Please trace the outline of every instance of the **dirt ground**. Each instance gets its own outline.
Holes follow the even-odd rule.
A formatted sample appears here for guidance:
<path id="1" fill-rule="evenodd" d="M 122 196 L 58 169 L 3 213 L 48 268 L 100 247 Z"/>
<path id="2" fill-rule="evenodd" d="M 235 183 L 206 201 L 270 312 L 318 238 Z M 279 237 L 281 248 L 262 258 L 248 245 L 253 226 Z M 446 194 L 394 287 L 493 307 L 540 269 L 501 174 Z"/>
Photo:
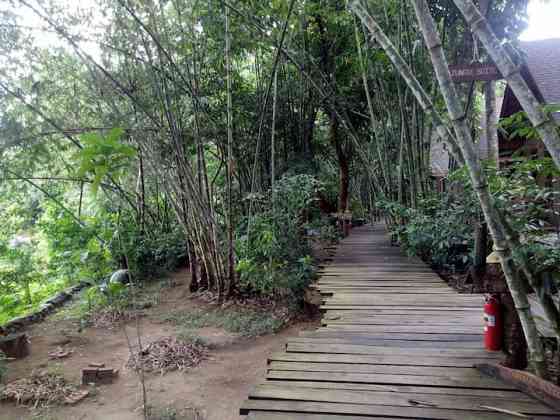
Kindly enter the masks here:
<path id="1" fill-rule="evenodd" d="M 0 420 L 32 419 L 53 420 L 131 420 L 142 419 L 141 390 L 137 373 L 124 367 L 129 357 L 129 350 L 123 328 L 105 329 L 89 327 L 80 331 L 75 322 L 61 320 L 54 315 L 43 322 L 35 325 L 28 330 L 31 342 L 31 355 L 21 360 L 10 362 L 7 381 L 26 376 L 35 368 L 54 369 L 63 374 L 66 379 L 79 384 L 81 370 L 91 362 L 103 363 L 108 367 L 119 369 L 119 377 L 113 384 L 97 386 L 87 398 L 73 406 L 51 406 L 48 410 L 36 411 L 10 403 L 0 403 Z M 239 337 L 218 328 L 204 328 L 194 331 L 201 337 L 212 344 L 208 359 L 203 361 L 200 365 L 185 372 L 169 372 L 164 375 L 149 373 L 146 377 L 148 405 L 162 409 L 171 408 L 181 415 L 176 417 L 161 417 L 166 419 L 221 420 L 237 420 L 242 418 L 238 414 L 239 407 L 253 386 L 264 379 L 267 356 L 273 352 L 281 350 L 287 338 L 305 329 L 312 329 L 318 327 L 314 321 L 296 323 L 276 334 L 250 339 Z M 175 334 L 176 328 L 172 325 L 161 321 L 160 315 L 205 304 L 190 298 L 186 285 L 188 272 L 183 271 L 174 274 L 172 279 L 175 286 L 160 289 L 158 304 L 147 310 L 147 316 L 141 318 L 142 341 L 146 343 L 161 337 Z M 48 354 L 62 344 L 73 351 L 70 357 L 54 362 L 48 360 Z M 136 337 L 136 330 L 132 321 L 126 328 L 131 339 Z"/>

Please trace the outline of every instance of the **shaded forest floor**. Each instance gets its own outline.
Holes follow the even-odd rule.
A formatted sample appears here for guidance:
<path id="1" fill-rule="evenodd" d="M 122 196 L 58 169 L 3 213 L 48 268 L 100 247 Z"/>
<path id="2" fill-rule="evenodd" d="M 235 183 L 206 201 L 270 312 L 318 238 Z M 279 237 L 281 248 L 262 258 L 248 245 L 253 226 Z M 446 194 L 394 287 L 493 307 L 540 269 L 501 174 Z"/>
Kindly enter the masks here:
<path id="1" fill-rule="evenodd" d="M 116 325 L 112 328 L 82 327 L 78 320 L 64 317 L 64 312 L 52 315 L 43 322 L 32 326 L 27 332 L 31 340 L 31 356 L 10 363 L 6 382 L 27 376 L 35 369 L 51 371 L 62 374 L 69 382 L 80 383 L 81 369 L 92 363 L 103 363 L 108 367 L 118 369 L 120 374 L 114 383 L 90 388 L 90 395 L 77 404 L 61 406 L 54 405 L 41 409 L 34 409 L 5 402 L 0 403 L 0 420 L 26 419 L 59 420 L 82 419 L 129 420 L 142 418 L 142 406 L 140 382 L 136 372 L 126 367 L 130 353 L 123 327 Z M 264 375 L 267 357 L 270 353 L 281 350 L 287 337 L 295 335 L 301 330 L 316 328 L 319 323 L 309 320 L 294 321 L 276 334 L 270 334 L 255 338 L 250 338 L 228 331 L 222 327 L 202 326 L 191 331 L 210 346 L 208 357 L 197 366 L 185 371 L 172 371 L 162 375 L 158 373 L 147 373 L 146 378 L 148 405 L 161 414 L 153 417 L 161 419 L 232 420 L 241 418 L 238 414 L 239 406 L 250 390 Z M 166 319 L 171 314 L 212 312 L 216 306 L 192 297 L 188 291 L 188 271 L 181 271 L 172 275 L 171 281 L 163 281 L 152 284 L 152 292 L 157 295 L 152 306 L 144 311 L 141 321 L 141 332 L 144 345 L 159 338 L 180 335 L 181 326 Z M 49 359 L 48 353 L 60 348 L 73 351 L 68 357 L 54 361 Z M 125 324 L 129 337 L 135 341 L 136 337 L 135 321 L 131 321 Z"/>

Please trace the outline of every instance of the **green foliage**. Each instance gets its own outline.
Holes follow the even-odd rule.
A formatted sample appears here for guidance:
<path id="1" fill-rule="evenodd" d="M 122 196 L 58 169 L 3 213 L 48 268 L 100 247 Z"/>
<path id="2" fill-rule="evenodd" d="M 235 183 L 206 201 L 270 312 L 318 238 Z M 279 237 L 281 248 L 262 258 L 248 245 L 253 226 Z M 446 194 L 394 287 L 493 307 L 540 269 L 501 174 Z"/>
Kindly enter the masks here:
<path id="1" fill-rule="evenodd" d="M 521 138 L 525 138 L 529 140 L 536 140 L 541 139 L 537 129 L 532 125 L 525 111 L 519 111 L 508 117 L 502 118 L 499 123 L 499 127 L 508 134 L 508 139 Z M 548 114 L 552 114 L 560 112 L 560 104 L 548 104 L 543 106 L 543 111 Z"/>
<path id="2" fill-rule="evenodd" d="M 134 148 L 128 145 L 121 143 L 120 139 L 124 132 L 122 128 L 117 127 L 110 130 L 106 136 L 94 132 L 85 134 L 81 136 L 81 140 L 84 146 L 74 156 L 74 160 L 80 165 L 76 174 L 80 177 L 87 175 L 93 175 L 92 187 L 92 191 L 96 193 L 101 183 L 108 174 L 117 179 L 126 167 L 129 161 L 136 153 Z"/>
<path id="3" fill-rule="evenodd" d="M 110 218 L 106 218 L 106 213 L 102 211 L 95 215 L 81 217 L 88 223 L 80 226 L 73 217 L 62 209 L 55 203 L 51 201 L 45 201 L 42 206 L 44 211 L 36 225 L 40 230 L 46 243 L 49 275 L 56 278 L 64 278 L 71 282 L 83 280 L 93 282 L 99 281 L 111 272 L 113 264 L 113 258 L 107 247 L 101 242 L 99 238 L 110 240 L 114 227 Z"/>
<path id="4" fill-rule="evenodd" d="M 35 266 L 35 261 L 33 257 L 34 247 L 30 239 L 25 237 L 15 238 L 10 244 L 9 244 L 0 249 L 0 253 L 3 257 L 0 261 L 0 276 L 3 285 L 6 289 L 10 289 L 18 288 L 23 291 L 24 297 L 24 302 L 30 306 L 33 302 L 33 298 L 31 288 L 33 282 L 37 280 L 37 272 Z"/>
<path id="5" fill-rule="evenodd" d="M 268 200 L 262 204 L 262 211 L 254 215 L 238 228 L 236 246 L 239 257 L 236 269 L 239 274 L 241 286 L 247 290 L 269 295 L 280 289 L 287 289 L 297 297 L 310 280 L 313 273 L 309 244 L 304 236 L 306 223 L 320 214 L 315 207 L 317 194 L 321 191 L 323 185 L 310 175 L 301 174 L 284 177 L 277 183 Z"/>
<path id="6" fill-rule="evenodd" d="M 543 227 L 550 224 L 558 216 L 558 212 L 550 204 L 557 201 L 560 197 L 555 180 L 560 174 L 551 158 L 531 159 L 518 157 L 514 159 L 510 165 L 498 171 L 490 166 L 485 167 L 490 189 L 494 202 L 505 215 L 514 229 L 520 233 L 542 233 Z M 460 184 L 464 187 L 463 197 L 468 197 L 470 203 L 474 200 L 474 195 L 466 169 L 460 169 L 449 176 L 450 180 Z"/>
<path id="7" fill-rule="evenodd" d="M 112 243 L 113 247 L 112 252 L 115 256 L 124 253 L 127 255 L 129 267 L 138 278 L 142 278 L 155 275 L 162 274 L 162 272 L 170 271 L 180 266 L 186 260 L 186 240 L 184 232 L 180 226 L 174 225 L 168 230 L 162 230 L 156 235 L 144 232 L 139 229 L 134 220 L 128 220 L 127 222 L 121 221 L 123 228 L 121 231 L 121 241 L 116 240 Z"/>
<path id="8" fill-rule="evenodd" d="M 418 207 L 414 209 L 405 207 L 393 202 L 383 203 L 381 208 L 390 213 L 394 219 L 401 220 L 401 223 L 391 227 L 392 233 L 396 235 L 399 241 L 410 255 L 418 255 L 439 267 L 449 266 L 458 267 L 466 267 L 472 260 L 470 253 L 473 248 L 473 230 L 472 221 L 479 216 L 476 204 L 467 200 L 459 202 L 453 200 L 448 195 L 440 199 L 436 197 L 422 200 L 418 203 Z M 463 252 L 463 247 L 470 251 Z"/>

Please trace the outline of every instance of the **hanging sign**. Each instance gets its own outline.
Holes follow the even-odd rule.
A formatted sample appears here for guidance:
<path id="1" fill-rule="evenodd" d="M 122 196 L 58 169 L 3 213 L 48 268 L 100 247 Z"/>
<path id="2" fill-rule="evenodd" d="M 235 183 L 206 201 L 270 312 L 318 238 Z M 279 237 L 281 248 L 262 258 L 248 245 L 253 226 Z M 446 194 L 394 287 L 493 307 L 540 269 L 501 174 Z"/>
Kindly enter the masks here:
<path id="1" fill-rule="evenodd" d="M 453 81 L 458 82 L 474 81 L 478 80 L 483 81 L 489 81 L 501 79 L 502 77 L 498 69 L 494 64 L 482 63 L 473 63 L 471 64 L 453 65 L 449 66 L 450 73 Z"/>

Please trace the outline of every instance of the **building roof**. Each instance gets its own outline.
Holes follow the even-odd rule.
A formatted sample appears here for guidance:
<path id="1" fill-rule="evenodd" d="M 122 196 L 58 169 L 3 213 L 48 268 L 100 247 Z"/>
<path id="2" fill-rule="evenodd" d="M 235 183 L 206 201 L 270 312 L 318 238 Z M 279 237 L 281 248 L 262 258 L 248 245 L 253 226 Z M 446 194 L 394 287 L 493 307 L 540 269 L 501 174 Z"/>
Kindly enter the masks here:
<path id="1" fill-rule="evenodd" d="M 525 57 L 525 62 L 530 73 L 539 91 L 541 97 L 544 102 L 548 104 L 560 104 L 560 38 L 526 42 L 520 42 L 520 48 Z"/>

